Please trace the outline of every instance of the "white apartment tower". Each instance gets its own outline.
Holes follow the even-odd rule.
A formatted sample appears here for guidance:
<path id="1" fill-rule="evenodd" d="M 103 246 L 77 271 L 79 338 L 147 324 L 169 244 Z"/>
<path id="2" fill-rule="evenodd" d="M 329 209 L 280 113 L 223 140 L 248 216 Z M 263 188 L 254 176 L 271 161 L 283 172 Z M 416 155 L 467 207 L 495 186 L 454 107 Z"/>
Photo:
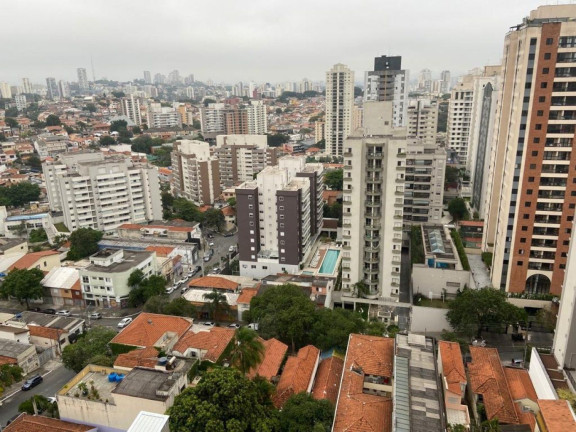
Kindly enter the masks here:
<path id="1" fill-rule="evenodd" d="M 267 167 L 259 173 L 256 180 L 244 183 L 236 188 L 240 275 L 261 278 L 268 275 L 286 272 L 292 274 L 299 273 L 301 264 L 309 253 L 322 225 L 323 164 L 305 164 L 305 156 L 288 156 L 280 159 L 278 165 Z"/>
<path id="2" fill-rule="evenodd" d="M 174 148 L 172 152 L 172 164 L 173 174 L 171 184 L 174 195 L 186 198 L 198 205 L 212 204 L 221 194 L 219 160 L 211 155 L 209 143 L 200 141 L 184 140 L 174 142 Z"/>
<path id="3" fill-rule="evenodd" d="M 12 94 L 11 87 L 8 82 L 0 82 L 0 96 L 3 98 L 9 99 L 12 98 Z"/>
<path id="4" fill-rule="evenodd" d="M 121 99 L 121 113 L 131 119 L 138 126 L 142 124 L 141 114 L 140 107 L 140 102 L 138 98 L 134 97 L 134 95 L 130 95 Z"/>
<path id="5" fill-rule="evenodd" d="M 29 79 L 27 78 L 22 78 L 23 89 L 23 93 L 27 94 L 31 94 L 32 92 L 32 86 Z"/>
<path id="6" fill-rule="evenodd" d="M 57 84 L 55 78 L 51 77 L 47 78 L 46 77 L 47 89 L 47 97 L 52 100 L 54 100 L 58 99 L 60 95 L 59 93 L 59 89 Z"/>
<path id="7" fill-rule="evenodd" d="M 344 144 L 343 238 L 342 285 L 342 297 L 355 297 L 354 283 L 362 281 L 368 286 L 368 293 L 363 296 L 369 299 L 380 299 L 396 301 L 399 293 L 406 164 L 407 131 L 405 127 L 397 128 L 392 125 L 394 103 L 390 102 L 365 102 L 364 107 L 364 126 L 350 135 Z"/>
<path id="8" fill-rule="evenodd" d="M 424 99 L 420 99 L 416 100 L 410 100 L 407 113 L 408 116 L 407 129 L 408 138 L 417 138 L 419 142 L 427 146 L 436 145 L 438 114 L 438 107 L 436 101 L 432 101 Z"/>
<path id="9" fill-rule="evenodd" d="M 89 88 L 88 84 L 88 80 L 86 70 L 85 68 L 78 68 L 77 70 L 78 84 L 80 92 L 86 92 Z"/>
<path id="10" fill-rule="evenodd" d="M 151 72 L 149 71 L 145 71 L 143 72 L 144 80 L 145 84 L 149 84 L 148 85 L 152 84 Z"/>
<path id="11" fill-rule="evenodd" d="M 266 105 L 261 101 L 251 101 L 250 105 L 246 108 L 247 112 L 248 122 L 248 133 L 252 135 L 258 135 L 267 134 L 268 130 L 267 125 L 267 120 Z"/>
<path id="12" fill-rule="evenodd" d="M 140 166 L 133 163 L 129 158 L 121 156 L 104 157 L 102 153 L 78 153 L 61 155 L 57 161 L 43 163 L 43 171 L 46 182 L 46 188 L 51 210 L 63 213 L 65 226 L 71 231 L 88 227 L 106 232 L 111 232 L 124 223 L 145 223 L 162 218 L 162 210 L 160 202 L 160 191 L 157 170 L 144 165 Z"/>
<path id="13" fill-rule="evenodd" d="M 349 69 L 346 65 L 340 64 L 336 64 L 326 75 L 326 103 L 325 126 L 325 132 L 326 152 L 334 156 L 341 156 L 344 140 L 351 134 L 352 118 L 352 114 L 354 103 L 354 72 Z"/>
<path id="14" fill-rule="evenodd" d="M 160 103 L 150 103 L 148 107 L 147 116 L 147 123 L 149 128 L 166 128 L 181 127 L 181 119 L 180 115 L 178 111 L 172 107 L 162 107 Z"/>
<path id="15" fill-rule="evenodd" d="M 450 92 L 451 88 L 451 74 L 449 70 L 445 70 L 441 72 L 440 83 L 440 92 L 444 94 Z"/>
<path id="16" fill-rule="evenodd" d="M 70 87 L 68 82 L 61 80 L 58 82 L 59 94 L 60 92 L 60 97 L 64 99 L 69 98 L 71 94 L 70 91 Z"/>

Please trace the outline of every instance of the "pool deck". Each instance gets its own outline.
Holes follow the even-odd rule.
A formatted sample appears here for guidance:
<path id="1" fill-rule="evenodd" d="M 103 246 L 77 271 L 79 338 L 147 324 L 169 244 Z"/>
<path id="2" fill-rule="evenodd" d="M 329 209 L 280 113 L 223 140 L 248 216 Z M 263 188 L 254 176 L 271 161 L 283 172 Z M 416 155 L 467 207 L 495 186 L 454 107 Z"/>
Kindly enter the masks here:
<path id="1" fill-rule="evenodd" d="M 312 258 L 308 266 L 307 266 L 302 270 L 302 274 L 313 274 L 311 275 L 330 277 L 335 276 L 337 273 L 338 264 L 341 259 L 341 248 L 333 244 L 327 244 L 323 245 L 320 245 L 317 250 L 312 256 Z M 333 273 L 319 273 L 319 271 L 329 250 L 334 250 L 339 252 L 339 254 L 334 265 Z"/>

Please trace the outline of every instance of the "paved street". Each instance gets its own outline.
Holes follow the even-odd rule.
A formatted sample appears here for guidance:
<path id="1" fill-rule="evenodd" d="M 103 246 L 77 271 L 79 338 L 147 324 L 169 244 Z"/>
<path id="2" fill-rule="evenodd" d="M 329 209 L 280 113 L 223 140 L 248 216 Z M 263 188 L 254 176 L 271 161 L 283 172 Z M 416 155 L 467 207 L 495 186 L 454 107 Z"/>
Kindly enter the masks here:
<path id="1" fill-rule="evenodd" d="M 211 239 L 206 239 L 206 249 L 202 249 L 199 255 L 202 259 L 202 263 L 197 263 L 205 269 L 216 267 L 222 267 L 221 264 L 222 263 L 221 258 L 223 257 L 227 257 L 229 253 L 229 247 L 237 245 L 238 238 L 236 234 L 230 237 L 225 237 L 219 234 L 214 234 L 214 237 Z M 211 248 L 214 250 L 214 254 L 211 259 L 207 262 L 203 262 L 203 257 L 205 252 Z M 211 242 L 215 244 L 212 246 L 208 245 Z M 196 275 L 200 277 L 200 274 Z"/>
<path id="2" fill-rule="evenodd" d="M 56 369 L 40 372 L 43 375 L 44 381 L 36 387 L 29 391 L 24 392 L 20 390 L 21 383 L 15 388 L 8 389 L 0 398 L 2 405 L 0 408 L 0 426 L 4 427 L 7 421 L 17 414 L 19 404 L 36 394 L 40 394 L 47 397 L 55 396 L 56 392 L 62 388 L 65 383 L 75 376 L 74 372 L 65 368 L 61 365 L 57 365 Z"/>

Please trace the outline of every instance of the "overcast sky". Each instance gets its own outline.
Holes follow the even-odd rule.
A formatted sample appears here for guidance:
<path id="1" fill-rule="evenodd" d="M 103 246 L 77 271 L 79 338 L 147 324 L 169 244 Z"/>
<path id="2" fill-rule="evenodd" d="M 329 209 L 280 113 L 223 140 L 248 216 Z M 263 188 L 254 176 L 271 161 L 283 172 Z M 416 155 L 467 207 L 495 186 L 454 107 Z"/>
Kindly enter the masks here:
<path id="1" fill-rule="evenodd" d="M 2 2 L 0 32 L 0 80 L 20 85 L 22 77 L 29 77 L 33 83 L 45 83 L 45 77 L 76 81 L 76 68 L 85 66 L 92 81 L 90 60 L 92 55 L 96 77 L 125 81 L 143 77 L 144 70 L 166 74 L 177 68 L 183 77 L 193 72 L 197 80 L 233 83 L 239 81 L 271 82 L 298 81 L 305 77 L 314 80 L 324 80 L 326 71 L 335 63 L 347 63 L 356 73 L 356 81 L 362 81 L 364 71 L 372 69 L 374 56 L 383 55 L 402 55 L 404 68 L 408 68 L 413 79 L 423 67 L 431 69 L 434 77 L 447 68 L 455 77 L 475 67 L 500 62 L 506 32 L 545 0 L 295 0 L 289 1 L 265 0 L 14 0 Z"/>

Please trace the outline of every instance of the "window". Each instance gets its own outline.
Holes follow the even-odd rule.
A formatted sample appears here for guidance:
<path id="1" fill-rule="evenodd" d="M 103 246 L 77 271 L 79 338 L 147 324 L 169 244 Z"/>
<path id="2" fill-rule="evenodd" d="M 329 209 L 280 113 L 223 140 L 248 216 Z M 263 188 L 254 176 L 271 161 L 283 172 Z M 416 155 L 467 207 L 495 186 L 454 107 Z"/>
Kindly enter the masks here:
<path id="1" fill-rule="evenodd" d="M 531 169 L 536 169 L 536 164 L 530 164 L 529 167 Z"/>
<path id="2" fill-rule="evenodd" d="M 544 59 L 546 60 L 550 60 L 551 58 L 551 53 L 544 53 Z"/>
<path id="3" fill-rule="evenodd" d="M 554 40 L 553 38 L 547 38 L 546 41 L 546 45 L 552 45 Z"/>
<path id="4" fill-rule="evenodd" d="M 524 214 L 523 217 L 523 219 L 529 219 L 529 215 L 528 214 Z"/>
<path id="5" fill-rule="evenodd" d="M 523 266 L 523 262 L 521 261 L 517 261 L 517 265 L 519 266 Z"/>
<path id="6" fill-rule="evenodd" d="M 520 243 L 526 243 L 526 238 L 521 238 L 520 241 Z"/>
<path id="7" fill-rule="evenodd" d="M 532 189 L 528 189 L 527 192 L 528 195 L 532 195 L 533 194 L 533 190 Z"/>
<path id="8" fill-rule="evenodd" d="M 533 142 L 534 143 L 540 143 L 540 138 L 538 137 L 534 137 Z M 540 110 L 539 112 L 541 112 Z"/>
<path id="9" fill-rule="evenodd" d="M 521 231 L 527 231 L 528 229 L 528 227 L 526 226 L 522 226 L 521 229 Z"/>
<path id="10" fill-rule="evenodd" d="M 540 88 L 544 89 L 547 88 L 547 84 L 549 83 L 546 82 L 541 82 Z"/>
<path id="11" fill-rule="evenodd" d="M 538 110 L 537 112 L 537 116 L 540 117 L 542 117 L 544 112 L 542 111 L 544 110 Z"/>
<path id="12" fill-rule="evenodd" d="M 546 97 L 544 96 L 540 96 L 538 99 L 538 100 L 540 103 L 544 103 L 546 101 Z"/>
<path id="13" fill-rule="evenodd" d="M 279 196 L 278 200 L 279 198 L 279 201 L 284 201 L 284 197 L 283 196 Z"/>
<path id="14" fill-rule="evenodd" d="M 535 130 L 541 130 L 542 128 L 542 124 L 536 124 L 535 126 Z"/>
<path id="15" fill-rule="evenodd" d="M 284 210 L 284 206 L 279 206 L 279 210 L 283 211 Z"/>
<path id="16" fill-rule="evenodd" d="M 527 207 L 531 207 L 531 202 L 525 202 L 524 206 L 525 204 L 525 207 L 529 208 Z"/>
<path id="17" fill-rule="evenodd" d="M 535 177 L 528 177 L 528 182 L 533 182 L 535 181 Z"/>
<path id="18" fill-rule="evenodd" d="M 546 67 L 542 69 L 542 74 L 548 74 L 549 72 L 549 68 Z"/>
<path id="19" fill-rule="evenodd" d="M 532 156 L 538 156 L 538 151 L 532 151 Z"/>

